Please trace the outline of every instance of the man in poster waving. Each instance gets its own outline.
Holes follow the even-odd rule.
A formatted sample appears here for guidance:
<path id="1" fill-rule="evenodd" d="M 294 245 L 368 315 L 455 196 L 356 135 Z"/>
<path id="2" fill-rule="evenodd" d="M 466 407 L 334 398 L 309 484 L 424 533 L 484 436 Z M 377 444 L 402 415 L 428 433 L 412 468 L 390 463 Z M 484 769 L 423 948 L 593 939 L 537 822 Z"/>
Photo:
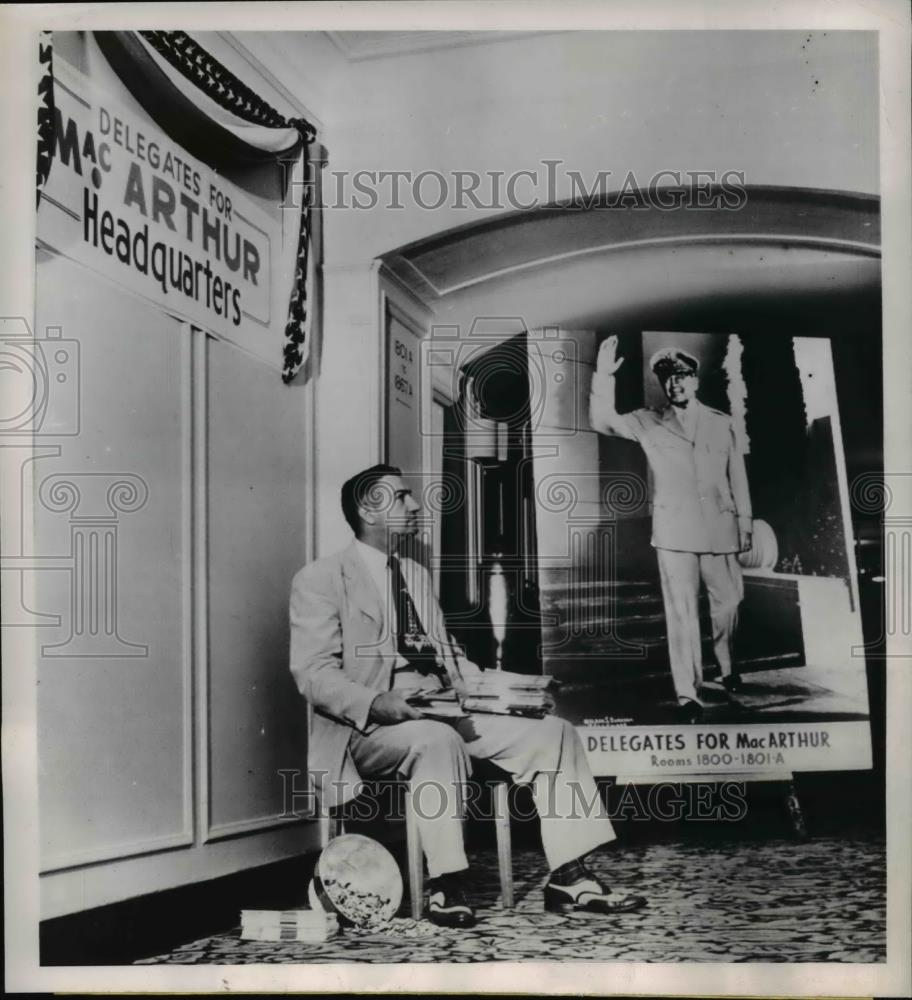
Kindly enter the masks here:
<path id="1" fill-rule="evenodd" d="M 737 445 L 731 417 L 705 405 L 696 398 L 698 361 L 687 352 L 673 348 L 660 349 L 650 360 L 650 367 L 662 386 L 668 402 L 661 410 L 643 408 L 621 414 L 615 407 L 615 374 L 624 360 L 617 356 L 617 337 L 612 335 L 602 342 L 590 394 L 590 423 L 596 431 L 636 441 L 644 449 L 652 475 L 652 544 L 657 553 L 667 627 L 670 665 L 682 721 L 695 722 L 703 716 L 699 694 L 702 681 L 702 658 L 698 601 L 701 578 L 709 596 L 714 650 L 727 692 L 739 690 L 741 684 L 732 667 L 732 642 L 744 586 L 737 553 L 749 550 L 752 542 L 752 518 L 750 496 L 743 456 Z"/>

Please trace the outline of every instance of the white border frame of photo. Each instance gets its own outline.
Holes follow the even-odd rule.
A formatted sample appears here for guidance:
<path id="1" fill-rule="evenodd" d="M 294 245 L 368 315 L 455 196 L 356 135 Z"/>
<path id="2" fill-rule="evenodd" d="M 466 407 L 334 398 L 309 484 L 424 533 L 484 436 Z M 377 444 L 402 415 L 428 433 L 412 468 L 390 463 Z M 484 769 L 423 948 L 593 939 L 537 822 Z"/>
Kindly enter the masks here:
<path id="1" fill-rule="evenodd" d="M 211 4 L 7 5 L 0 13 L 0 66 L 5 129 L 3 202 L 7 235 L 2 248 L 3 316 L 34 316 L 35 177 L 34 126 L 37 67 L 34 56 L 38 29 L 153 28 L 229 31 L 375 29 L 518 29 L 548 31 L 607 29 L 771 29 L 870 30 L 879 32 L 884 320 L 885 466 L 895 510 L 912 512 L 912 476 L 907 471 L 912 442 L 908 373 L 912 365 L 912 306 L 907 292 L 912 266 L 910 231 L 910 27 L 908 6 L 900 0 L 850 0 L 838 5 L 801 1 L 777 8 L 752 0 L 737 4 L 716 2 L 583 4 L 570 2 L 535 5 L 509 0 L 503 3 L 367 4 L 232 5 Z M 354 964 L 340 966 L 40 967 L 38 955 L 38 847 L 35 733 L 35 640 L 26 629 L 7 629 L 3 635 L 5 662 L 17 667 L 3 671 L 3 755 L 6 898 L 6 983 L 9 991 L 100 992 L 244 991 L 249 992 L 530 992 L 539 994 L 776 995 L 815 996 L 910 995 L 910 769 L 912 738 L 908 635 L 888 637 L 887 698 L 888 942 L 885 964 L 652 964 L 552 963 L 409 966 Z"/>

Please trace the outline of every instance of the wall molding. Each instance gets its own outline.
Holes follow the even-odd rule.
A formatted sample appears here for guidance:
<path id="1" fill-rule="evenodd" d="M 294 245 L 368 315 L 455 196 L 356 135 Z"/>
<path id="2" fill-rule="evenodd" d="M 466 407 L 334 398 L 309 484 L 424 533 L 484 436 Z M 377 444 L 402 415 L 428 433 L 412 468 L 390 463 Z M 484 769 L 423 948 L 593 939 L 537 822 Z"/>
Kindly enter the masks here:
<path id="1" fill-rule="evenodd" d="M 205 842 L 209 843 L 219 840 L 277 829 L 292 826 L 296 824 L 304 825 L 316 820 L 318 816 L 303 816 L 297 815 L 286 817 L 279 815 L 272 814 L 264 816 L 213 824 L 208 827 Z"/>
<path id="2" fill-rule="evenodd" d="M 209 697 L 208 625 L 209 611 L 208 589 L 209 583 L 208 552 L 208 346 L 205 331 L 193 328 L 191 379 L 193 385 L 192 460 L 193 579 L 192 583 L 194 687 L 195 701 L 192 716 L 195 734 L 195 825 L 197 842 L 205 842 L 209 828 L 210 808 Z"/>
<path id="3" fill-rule="evenodd" d="M 183 773 L 184 777 L 183 790 L 185 828 L 191 844 L 194 839 L 196 824 L 195 786 L 194 707 L 195 703 L 194 560 L 195 529 L 194 518 L 194 391 L 193 354 L 196 334 L 191 324 L 181 323 L 180 332 L 181 463 L 181 526 L 182 546 L 181 577 L 183 590 L 181 603 L 182 629 L 182 651 Z"/>
<path id="4" fill-rule="evenodd" d="M 70 869 L 90 867 L 114 861 L 126 860 L 140 856 L 153 854 L 178 848 L 192 847 L 194 842 L 192 831 L 165 834 L 149 838 L 137 838 L 95 848 L 52 855 L 43 862 L 40 877 L 44 878 Z"/>
<path id="5" fill-rule="evenodd" d="M 534 260 L 491 271 L 479 277 L 438 288 L 428 282 L 437 296 L 441 297 L 514 274 L 546 267 L 584 257 L 643 249 L 660 249 L 666 247 L 739 246 L 776 247 L 786 246 L 823 252 L 880 259 L 881 252 L 879 247 L 856 241 L 789 235 L 784 233 L 730 234 L 722 232 L 716 235 L 666 237 L 614 242 L 542 257 Z"/>
<path id="6" fill-rule="evenodd" d="M 820 189 L 745 185 L 743 211 L 717 206 L 694 212 L 685 207 L 664 209 L 643 192 L 643 207 L 625 208 L 614 204 L 608 194 L 603 201 L 584 206 L 558 201 L 532 211 L 510 211 L 430 235 L 385 253 L 380 259 L 417 297 L 431 306 L 448 295 L 519 273 L 548 267 L 582 257 L 652 248 L 702 246 L 785 246 L 876 259 L 880 257 L 880 199 L 877 195 Z"/>

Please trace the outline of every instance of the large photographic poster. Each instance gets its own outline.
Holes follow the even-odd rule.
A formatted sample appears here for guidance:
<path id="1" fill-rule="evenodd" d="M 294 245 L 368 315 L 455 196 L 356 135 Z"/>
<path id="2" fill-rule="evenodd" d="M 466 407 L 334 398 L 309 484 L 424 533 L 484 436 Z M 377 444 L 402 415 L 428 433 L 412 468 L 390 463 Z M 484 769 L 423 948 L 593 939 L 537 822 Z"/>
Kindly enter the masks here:
<path id="1" fill-rule="evenodd" d="M 568 495 L 590 494 L 598 503 L 576 504 L 561 512 L 567 535 L 564 551 L 542 561 L 543 668 L 560 679 L 559 712 L 578 725 L 596 773 L 649 780 L 701 774 L 761 774 L 871 767 L 868 699 L 855 552 L 839 396 L 880 362 L 875 349 L 864 362 L 847 364 L 848 353 L 826 336 L 797 336 L 750 329 L 741 334 L 630 331 L 616 338 L 616 407 L 632 436 L 599 432 L 590 452 L 568 447 L 537 486 L 539 503 L 546 506 L 561 480 Z M 693 383 L 699 411 L 688 429 L 650 364 L 662 355 L 697 365 Z M 681 678 L 681 633 L 689 621 L 669 622 L 700 582 L 692 626 L 699 645 L 696 681 Z M 751 548 L 731 555 L 740 543 L 712 535 L 719 517 L 735 532 L 738 505 L 750 504 Z M 880 433 L 850 397 L 854 434 L 868 434 L 873 449 Z M 730 551 L 715 558 L 724 576 L 701 571 L 707 547 Z M 727 614 L 734 683 L 722 674 Z M 598 469 L 582 468 L 582 457 L 598 449 Z M 739 488 L 734 465 L 741 461 L 747 484 Z M 660 552 L 661 547 L 692 550 L 693 555 Z M 589 347 L 592 357 L 607 335 Z"/>

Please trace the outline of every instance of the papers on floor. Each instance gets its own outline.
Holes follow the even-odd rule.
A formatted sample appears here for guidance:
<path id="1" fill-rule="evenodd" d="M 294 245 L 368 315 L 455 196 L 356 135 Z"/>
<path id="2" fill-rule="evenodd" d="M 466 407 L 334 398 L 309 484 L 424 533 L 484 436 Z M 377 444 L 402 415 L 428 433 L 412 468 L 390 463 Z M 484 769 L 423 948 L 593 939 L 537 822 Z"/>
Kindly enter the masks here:
<path id="1" fill-rule="evenodd" d="M 241 910 L 241 939 L 248 940 L 270 942 L 296 942 L 318 943 L 323 942 L 336 935 L 339 930 L 338 917 L 334 914 L 308 909 L 293 910 Z"/>

